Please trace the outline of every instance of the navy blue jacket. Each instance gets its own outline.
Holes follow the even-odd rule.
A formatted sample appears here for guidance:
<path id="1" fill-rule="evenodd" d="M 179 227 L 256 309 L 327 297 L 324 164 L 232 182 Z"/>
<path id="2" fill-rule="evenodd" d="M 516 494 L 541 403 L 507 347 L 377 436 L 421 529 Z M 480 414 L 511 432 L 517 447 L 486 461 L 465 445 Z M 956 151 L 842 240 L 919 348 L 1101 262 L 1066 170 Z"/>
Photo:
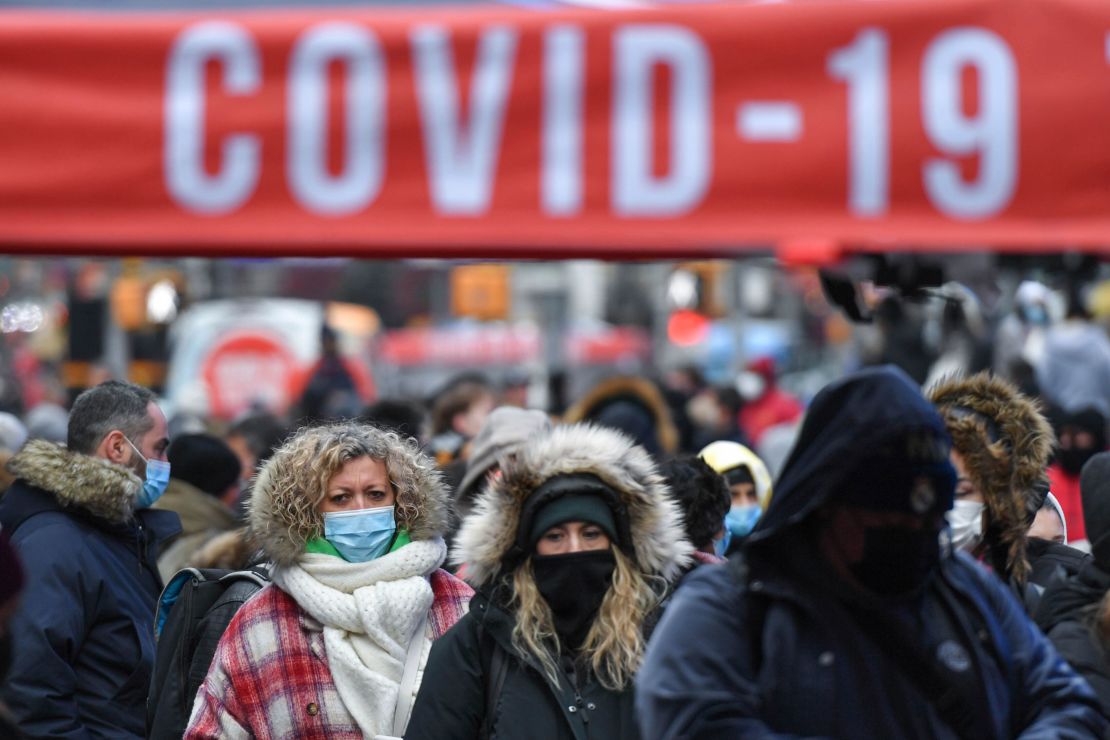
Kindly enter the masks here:
<path id="1" fill-rule="evenodd" d="M 816 398 L 767 512 L 746 544 L 743 562 L 695 571 L 677 592 L 653 636 L 637 682 L 637 709 L 643 735 L 651 740 L 783 737 L 890 738 L 954 738 L 958 735 L 898 660 L 861 625 L 857 607 L 843 598 L 843 590 L 821 582 L 835 580 L 804 545 L 812 535 L 807 519 L 840 490 L 843 478 L 869 451 L 911 429 L 945 435 L 940 417 L 901 372 L 877 368 L 832 385 Z M 883 617 L 915 626 L 922 652 L 949 648 L 947 664 L 974 688 L 967 702 L 977 709 L 982 738 L 1098 738 L 1108 727 L 1087 684 L 1064 663 L 1004 586 L 964 555 L 947 554 L 933 573 L 919 599 L 892 605 Z M 938 613 L 957 613 L 950 621 L 937 618 Z"/>
<path id="2" fill-rule="evenodd" d="M 157 545 L 181 530 L 176 513 L 146 509 L 132 514 L 129 508 L 141 481 L 122 469 L 96 459 L 33 443 L 13 460 L 13 469 L 25 473 L 43 486 L 32 485 L 25 477 L 16 481 L 0 500 L 0 522 L 20 555 L 26 572 L 26 587 L 11 625 L 15 658 L 1 694 L 23 732 L 30 736 L 60 738 L 121 738 L 145 736 L 145 706 L 154 658 L 153 615 L 162 584 L 156 567 Z"/>

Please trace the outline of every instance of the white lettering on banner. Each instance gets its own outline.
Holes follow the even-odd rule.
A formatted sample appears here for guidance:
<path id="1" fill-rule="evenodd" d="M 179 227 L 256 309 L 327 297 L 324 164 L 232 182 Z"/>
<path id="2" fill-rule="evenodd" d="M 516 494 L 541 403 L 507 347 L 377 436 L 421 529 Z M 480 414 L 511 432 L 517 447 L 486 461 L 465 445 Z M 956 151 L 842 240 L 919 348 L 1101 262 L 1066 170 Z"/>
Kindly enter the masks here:
<path id="1" fill-rule="evenodd" d="M 369 30 L 349 23 L 336 22 L 319 25 L 305 32 L 294 45 L 290 62 L 287 95 L 288 134 L 287 151 L 289 186 L 295 198 L 308 209 L 324 215 L 336 216 L 350 214 L 366 208 L 380 192 L 384 176 L 384 144 L 386 124 L 386 73 L 380 44 Z M 333 176 L 328 169 L 328 68 L 335 61 L 345 66 L 345 137 L 341 173 Z"/>
<path id="2" fill-rule="evenodd" d="M 551 216 L 571 216 L 581 211 L 583 192 L 582 176 L 583 160 L 583 105 L 584 37 L 582 30 L 576 27 L 561 25 L 546 31 L 544 49 L 544 87 L 542 132 L 541 197 L 544 211 Z"/>
<path id="3" fill-rule="evenodd" d="M 445 215 L 480 215 L 489 209 L 514 65 L 518 36 L 516 30 L 501 26 L 488 28 L 481 35 L 471 82 L 469 119 L 465 125 L 461 122 L 459 98 L 450 37 L 447 29 L 441 26 L 420 26 L 412 31 L 413 61 L 433 207 Z"/>
<path id="4" fill-rule="evenodd" d="M 240 207 L 256 190 L 260 173 L 260 143 L 257 137 L 242 133 L 228 135 L 222 143 L 220 168 L 218 174 L 210 175 L 205 171 L 205 68 L 208 61 L 219 60 L 223 67 L 223 91 L 230 95 L 250 95 L 257 91 L 261 82 L 259 52 L 251 35 L 240 26 L 225 21 L 207 21 L 189 27 L 179 35 L 171 49 L 167 64 L 164 106 L 164 177 L 169 194 L 184 208 L 208 215 L 226 214 Z"/>
<path id="5" fill-rule="evenodd" d="M 927 49 L 922 66 L 921 96 L 925 130 L 931 141 L 941 152 L 954 156 L 978 155 L 980 159 L 978 179 L 964 182 L 958 162 L 938 158 L 929 160 L 922 169 L 926 191 L 937 208 L 949 216 L 965 219 L 980 219 L 995 215 L 1009 204 L 1016 188 L 1018 164 L 1018 113 L 1016 64 L 1006 43 L 994 32 L 976 28 L 958 28 L 942 34 Z M 970 117 L 963 112 L 961 74 L 968 65 L 976 69 L 978 82 L 978 113 Z"/>
<path id="6" fill-rule="evenodd" d="M 856 215 L 862 217 L 877 217 L 885 215 L 889 206 L 890 143 L 889 76 L 889 42 L 885 33 L 879 29 L 869 28 L 861 31 L 851 45 L 831 52 L 827 65 L 828 73 L 835 79 L 846 82 L 848 86 L 848 144 L 849 164 L 848 207 Z"/>
<path id="7" fill-rule="evenodd" d="M 702 40 L 689 30 L 676 25 L 626 25 L 615 32 L 613 81 L 614 93 L 611 126 L 611 196 L 614 209 L 618 215 L 630 217 L 671 217 L 690 211 L 700 203 L 708 187 L 712 171 L 711 148 L 711 65 L 708 52 Z M 673 86 L 670 111 L 669 173 L 658 178 L 653 173 L 654 128 L 653 123 L 653 78 L 655 66 L 666 65 L 671 69 Z"/>

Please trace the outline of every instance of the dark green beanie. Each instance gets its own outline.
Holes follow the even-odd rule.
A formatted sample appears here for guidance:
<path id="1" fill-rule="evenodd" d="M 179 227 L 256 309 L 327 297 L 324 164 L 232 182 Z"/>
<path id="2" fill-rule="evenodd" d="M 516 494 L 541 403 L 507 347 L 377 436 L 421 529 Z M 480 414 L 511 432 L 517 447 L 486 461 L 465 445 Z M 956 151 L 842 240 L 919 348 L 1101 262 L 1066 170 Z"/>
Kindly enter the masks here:
<path id="1" fill-rule="evenodd" d="M 533 517 L 528 540 L 529 547 L 534 549 L 536 544 L 548 529 L 567 522 L 578 521 L 595 524 L 605 531 L 612 543 L 617 544 L 618 539 L 614 517 L 609 505 L 598 495 L 590 494 L 566 494 L 553 499 L 537 511 Z"/>

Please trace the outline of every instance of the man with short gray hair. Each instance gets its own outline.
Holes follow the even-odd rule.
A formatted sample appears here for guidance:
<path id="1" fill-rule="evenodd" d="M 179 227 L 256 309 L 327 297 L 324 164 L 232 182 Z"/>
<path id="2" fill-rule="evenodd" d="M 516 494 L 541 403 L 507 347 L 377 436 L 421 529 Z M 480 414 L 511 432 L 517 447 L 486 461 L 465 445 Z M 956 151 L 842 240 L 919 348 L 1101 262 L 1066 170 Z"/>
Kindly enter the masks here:
<path id="1" fill-rule="evenodd" d="M 181 531 L 177 514 L 148 508 L 162 493 L 169 478 L 166 421 L 150 390 L 129 383 L 110 381 L 85 391 L 77 398 L 69 415 L 66 447 L 42 439 L 30 441 L 8 464 L 17 478 L 0 502 L 0 524 L 25 563 L 27 586 L 10 627 L 15 647 L 13 664 L 0 693 L 22 731 L 28 736 L 140 738 L 145 736 L 145 706 L 155 654 L 153 616 L 162 585 L 156 565 L 159 545 Z"/>

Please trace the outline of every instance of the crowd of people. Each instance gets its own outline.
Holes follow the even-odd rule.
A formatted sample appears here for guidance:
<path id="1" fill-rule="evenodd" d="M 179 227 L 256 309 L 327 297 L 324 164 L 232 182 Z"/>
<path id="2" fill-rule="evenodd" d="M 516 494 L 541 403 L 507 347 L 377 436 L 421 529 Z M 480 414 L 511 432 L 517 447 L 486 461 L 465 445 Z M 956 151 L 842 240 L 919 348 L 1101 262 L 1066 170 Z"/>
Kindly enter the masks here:
<path id="1" fill-rule="evenodd" d="M 329 364 L 292 420 L 257 411 L 221 428 L 205 420 L 165 416 L 151 391 L 122 381 L 108 381 L 78 395 L 66 417 L 64 440 L 34 434 L 14 415 L 0 416 L 9 483 L 0 500 L 0 729 L 2 737 L 393 738 L 416 740 L 794 737 L 919 738 L 1103 737 L 1110 729 L 1110 460 L 1096 359 L 1068 360 L 1068 349 L 1108 340 L 1063 321 L 1063 334 L 1045 336 L 1045 362 L 1022 380 L 1007 372 L 952 372 L 925 384 L 892 364 L 847 373 L 804 403 L 781 388 L 771 359 L 754 360 L 734 387 L 707 386 L 692 370 L 662 378 L 611 376 L 558 414 L 516 406 L 480 376 L 460 376 L 427 404 L 389 398 L 357 412 L 335 399 L 350 391 L 340 364 Z M 250 571 L 259 584 L 187 638 L 164 627 L 177 609 L 200 608 L 182 593 L 182 571 L 197 579 Z M 182 680 L 165 679 L 165 662 L 184 651 L 196 657 Z"/>

